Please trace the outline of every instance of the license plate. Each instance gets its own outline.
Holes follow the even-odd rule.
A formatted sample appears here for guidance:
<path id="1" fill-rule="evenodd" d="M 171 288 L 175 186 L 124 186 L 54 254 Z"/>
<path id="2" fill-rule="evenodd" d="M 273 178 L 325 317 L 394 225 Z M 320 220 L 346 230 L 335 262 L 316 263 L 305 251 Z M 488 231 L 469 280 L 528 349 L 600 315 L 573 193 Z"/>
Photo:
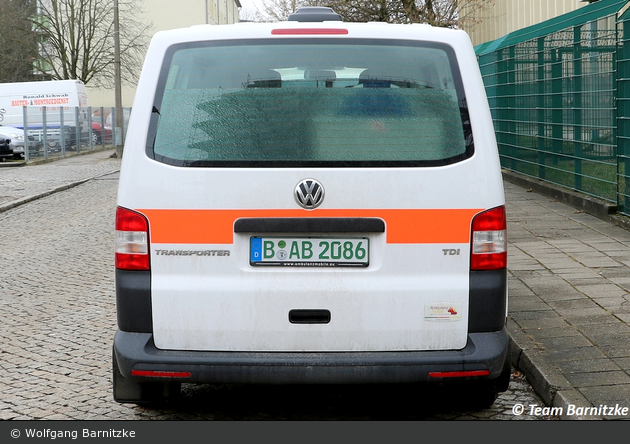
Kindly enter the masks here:
<path id="1" fill-rule="evenodd" d="M 355 266 L 364 267 L 369 265 L 369 238 L 297 238 L 275 237 L 250 237 L 250 264 L 254 266 L 262 265 L 269 266 L 322 267 L 341 266 Z"/>

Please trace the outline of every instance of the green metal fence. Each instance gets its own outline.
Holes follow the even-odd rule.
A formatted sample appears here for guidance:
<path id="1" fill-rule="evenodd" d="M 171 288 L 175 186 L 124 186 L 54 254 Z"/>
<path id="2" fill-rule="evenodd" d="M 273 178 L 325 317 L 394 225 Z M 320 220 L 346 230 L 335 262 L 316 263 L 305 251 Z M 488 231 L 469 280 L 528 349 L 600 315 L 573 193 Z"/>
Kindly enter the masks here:
<path id="1" fill-rule="evenodd" d="M 490 104 L 503 168 L 569 188 L 616 204 L 620 213 L 630 214 L 630 13 L 628 0 L 600 0 L 600 1 L 534 26 L 517 31 L 497 40 L 480 45 L 476 49 Z"/>

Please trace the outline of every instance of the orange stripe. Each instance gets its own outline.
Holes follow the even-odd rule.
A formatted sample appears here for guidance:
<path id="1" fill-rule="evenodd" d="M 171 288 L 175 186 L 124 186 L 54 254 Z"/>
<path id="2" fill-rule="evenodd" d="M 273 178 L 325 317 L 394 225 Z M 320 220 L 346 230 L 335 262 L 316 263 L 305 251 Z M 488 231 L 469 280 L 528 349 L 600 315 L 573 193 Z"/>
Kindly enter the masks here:
<path id="1" fill-rule="evenodd" d="M 151 243 L 186 244 L 232 244 L 234 237 L 233 225 L 236 219 L 246 217 L 274 218 L 283 217 L 369 217 L 382 218 L 386 224 L 387 243 L 395 244 L 402 243 L 469 243 L 471 221 L 474 215 L 483 210 L 476 209 L 400 209 L 356 210 L 330 210 L 318 209 L 310 211 L 298 210 L 175 210 L 141 209 L 137 210 L 145 215 L 150 221 Z"/>

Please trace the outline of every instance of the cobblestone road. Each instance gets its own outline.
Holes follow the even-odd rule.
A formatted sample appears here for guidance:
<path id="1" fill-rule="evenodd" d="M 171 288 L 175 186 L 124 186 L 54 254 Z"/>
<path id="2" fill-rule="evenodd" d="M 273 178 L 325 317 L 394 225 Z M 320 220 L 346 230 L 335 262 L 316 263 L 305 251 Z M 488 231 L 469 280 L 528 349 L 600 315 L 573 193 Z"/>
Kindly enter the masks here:
<path id="1" fill-rule="evenodd" d="M 307 387 L 184 386 L 181 400 L 168 409 L 159 410 L 115 403 L 111 394 L 111 345 L 116 326 L 113 257 L 114 214 L 117 184 L 116 175 L 109 175 L 16 207 L 0 214 L 0 246 L 0 310 L 3 318 L 0 324 L 0 420 L 28 420 L 37 419 L 60 420 L 140 419 L 299 420 L 384 420 L 463 419 L 538 420 L 551 418 L 527 414 L 531 405 L 544 405 L 523 377 L 515 374 L 510 389 L 490 409 L 474 411 L 459 405 L 460 399 L 423 392 L 381 387 L 367 389 L 355 386 Z M 525 407 L 525 414 L 518 416 L 511 411 L 518 403 Z M 3 187 L 7 182 L 3 171 Z"/>

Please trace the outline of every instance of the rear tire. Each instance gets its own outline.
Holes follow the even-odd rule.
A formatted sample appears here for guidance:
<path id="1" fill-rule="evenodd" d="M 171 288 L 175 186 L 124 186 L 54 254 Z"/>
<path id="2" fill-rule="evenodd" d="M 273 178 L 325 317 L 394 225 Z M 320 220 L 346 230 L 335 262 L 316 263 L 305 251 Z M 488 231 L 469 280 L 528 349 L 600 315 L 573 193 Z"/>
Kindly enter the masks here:
<path id="1" fill-rule="evenodd" d="M 179 396 L 181 388 L 181 383 L 173 382 L 153 382 L 139 383 L 127 378 L 124 378 L 119 369 L 115 355 L 115 353 L 112 353 L 113 375 L 113 397 L 116 402 L 123 403 L 133 403 L 145 406 L 158 406 L 176 400 Z"/>

